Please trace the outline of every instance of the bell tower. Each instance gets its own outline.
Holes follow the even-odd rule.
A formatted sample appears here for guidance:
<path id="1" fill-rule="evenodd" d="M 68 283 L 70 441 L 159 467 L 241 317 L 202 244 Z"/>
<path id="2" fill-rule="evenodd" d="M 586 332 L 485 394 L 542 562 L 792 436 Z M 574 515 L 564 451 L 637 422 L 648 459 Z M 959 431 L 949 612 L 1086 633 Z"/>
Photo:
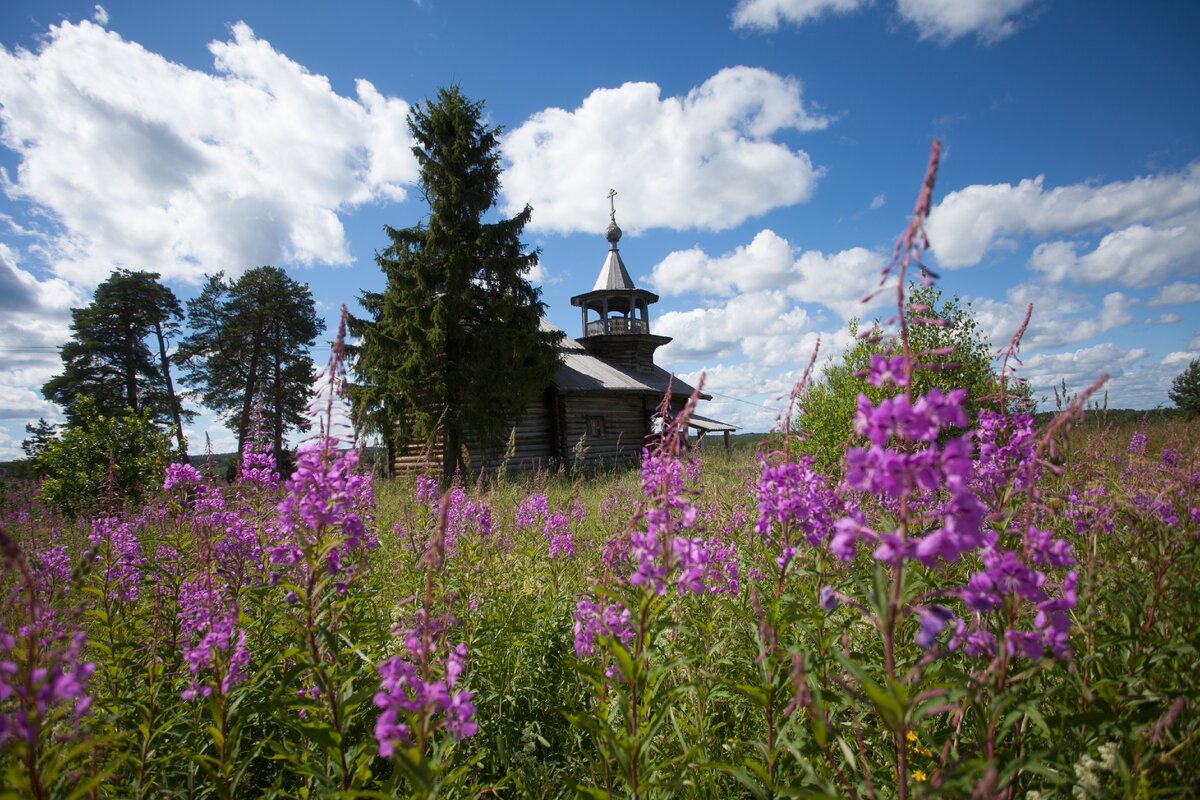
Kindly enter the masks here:
<path id="1" fill-rule="evenodd" d="M 649 306 L 659 300 L 658 296 L 646 290 L 635 288 L 617 247 L 623 233 L 615 221 L 615 190 L 610 190 L 610 223 L 606 231 L 609 250 L 594 286 L 591 291 L 572 297 L 571 304 L 582 309 L 582 335 L 579 341 L 587 350 L 608 363 L 638 372 L 654 371 L 653 354 L 658 347 L 671 341 L 671 337 L 655 336 L 650 333 Z"/>

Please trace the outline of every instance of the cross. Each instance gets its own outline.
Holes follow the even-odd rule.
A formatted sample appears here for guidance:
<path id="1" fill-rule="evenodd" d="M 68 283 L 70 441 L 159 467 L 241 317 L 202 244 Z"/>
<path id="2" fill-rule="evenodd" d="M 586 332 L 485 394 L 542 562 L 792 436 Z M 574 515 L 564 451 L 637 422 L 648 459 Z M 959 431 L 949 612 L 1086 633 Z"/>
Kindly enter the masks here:
<path id="1" fill-rule="evenodd" d="M 614 199 L 617 193 L 615 189 L 610 189 L 607 196 L 610 201 L 610 216 L 611 220 L 615 225 L 615 201 Z"/>

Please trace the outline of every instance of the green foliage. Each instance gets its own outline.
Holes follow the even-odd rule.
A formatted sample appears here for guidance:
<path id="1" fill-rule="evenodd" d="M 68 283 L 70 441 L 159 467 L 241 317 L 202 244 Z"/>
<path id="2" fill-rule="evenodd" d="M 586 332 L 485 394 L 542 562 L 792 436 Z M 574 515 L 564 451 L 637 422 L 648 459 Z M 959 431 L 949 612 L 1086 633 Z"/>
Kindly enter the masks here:
<path id="1" fill-rule="evenodd" d="M 350 392 L 358 422 L 385 437 L 389 450 L 411 439 L 431 444 L 440 436 L 444 442 L 443 476 L 448 479 L 462 463 L 462 445 L 471 437 L 486 449 L 497 450 L 531 398 L 547 386 L 559 364 L 556 346 L 559 336 L 539 328 L 544 304 L 525 276 L 537 262 L 537 252 L 527 252 L 519 237 L 533 214 L 529 206 L 514 217 L 485 223 L 483 218 L 495 204 L 500 186 L 499 129 L 485 126 L 483 103 L 467 100 L 456 86 L 438 91 L 438 99 L 413 108 L 407 121 L 416 143 L 412 150 L 420 166 L 420 183 L 431 210 L 427 223 L 404 229 L 385 228 L 391 244 L 375 257 L 388 282 L 383 293 L 366 292 L 359 298 L 367 317 L 350 319 L 350 331 L 362 344 L 350 350 L 358 383 Z"/>
<path id="2" fill-rule="evenodd" d="M 35 460 L 35 468 L 46 477 L 41 487 L 40 498 L 70 518 L 125 503 L 134 504 L 161 482 L 162 471 L 171 459 L 171 438 L 157 428 L 148 409 L 138 413 L 128 411 L 122 416 L 109 416 L 102 413 L 95 402 L 87 397 L 81 397 L 69 408 L 71 421 L 60 438 L 49 441 Z"/>
<path id="3" fill-rule="evenodd" d="M 969 304 L 962 304 L 956 296 L 943 301 L 941 291 L 934 286 L 911 284 L 905 314 L 909 334 L 910 348 L 916 362 L 924 366 L 914 373 L 912 391 L 915 398 L 936 387 L 946 392 L 963 387 L 968 391 L 967 409 L 971 418 L 979 408 L 999 406 L 999 386 L 994 368 L 990 344 L 980 329 Z M 843 354 L 841 362 L 828 365 L 820 380 L 808 387 L 799 402 L 799 416 L 792 422 L 805 433 L 799 445 L 801 452 L 814 455 L 821 470 L 829 474 L 838 472 L 842 453 L 853 432 L 852 424 L 859 394 L 864 394 L 875 403 L 897 391 L 894 387 L 875 387 L 868 384 L 865 376 L 872 354 L 894 353 L 899 344 L 878 335 L 878 321 L 869 335 L 859 338 L 858 321 L 851 321 L 850 332 L 856 336 L 855 344 Z M 1009 383 L 1010 409 L 1030 396 L 1027 388 Z M 945 324 L 921 324 L 926 319 L 941 319 Z"/>
<path id="4" fill-rule="evenodd" d="M 1179 408 L 1192 418 L 1200 416 L 1200 359 L 1193 359 L 1185 370 L 1175 378 L 1169 391 L 1169 397 Z"/>
<path id="5" fill-rule="evenodd" d="M 28 459 L 36 459 L 57 437 L 58 426 L 48 422 L 43 418 L 39 418 L 37 424 L 27 423 L 25 429 L 29 437 L 23 441 L 21 446 Z"/>
<path id="6" fill-rule="evenodd" d="M 43 393 L 47 399 L 66 407 L 69 420 L 76 399 L 85 396 L 92 398 L 100 414 L 119 417 L 128 408 L 136 412 L 147 411 L 155 422 L 173 424 L 180 449 L 185 451 L 181 421 L 194 415 L 184 410 L 174 392 L 165 342 L 178 332 L 184 313 L 172 290 L 160 284 L 158 273 L 123 270 L 116 271 L 97 287 L 93 302 L 84 308 L 72 309 L 72 338 L 60 349 L 65 371 L 44 384 Z M 152 335 L 155 343 L 153 352 L 146 341 Z"/>
<path id="7" fill-rule="evenodd" d="M 182 342 L 175 359 L 186 368 L 185 382 L 194 389 L 206 407 L 229 414 L 228 426 L 238 434 L 238 453 L 242 452 L 252 427 L 254 405 L 261 400 L 277 463 L 283 459 L 283 441 L 289 431 L 306 423 L 305 414 L 315 376 L 315 368 L 308 352 L 324 328 L 324 321 L 318 317 L 309 285 L 292 280 L 283 269 L 265 265 L 248 271 L 235 280 L 220 274 L 209 276 L 199 296 L 187 302 L 191 334 Z"/>

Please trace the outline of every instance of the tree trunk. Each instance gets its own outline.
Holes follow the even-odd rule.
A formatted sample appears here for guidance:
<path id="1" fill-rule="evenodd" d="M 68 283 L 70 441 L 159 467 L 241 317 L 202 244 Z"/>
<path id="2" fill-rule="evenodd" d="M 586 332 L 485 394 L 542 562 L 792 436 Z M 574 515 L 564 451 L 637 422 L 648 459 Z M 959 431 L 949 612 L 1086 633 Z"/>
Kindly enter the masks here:
<path id="1" fill-rule="evenodd" d="M 174 390 L 161 322 L 156 319 L 155 330 L 159 348 L 163 374 L 177 439 L 180 457 L 183 463 L 188 463 L 188 456 L 186 442 L 183 431 L 180 406 Z"/>
<path id="2" fill-rule="evenodd" d="M 252 346 L 252 350 L 239 425 L 238 451 L 239 455 L 244 451 L 254 401 L 255 391 L 258 381 L 258 369 L 262 346 L 264 321 L 260 318 L 255 334 Z"/>
<path id="3" fill-rule="evenodd" d="M 127 406 L 135 413 L 139 411 L 137 393 L 137 378 L 136 369 L 133 363 L 133 354 L 137 346 L 137 339 L 131 333 L 126 336 L 125 349 L 125 377 L 127 401 Z"/>
<path id="4" fill-rule="evenodd" d="M 276 351 L 274 361 L 274 397 L 273 420 L 274 425 L 273 438 L 273 453 L 277 465 L 283 465 L 283 449 L 282 445 L 284 429 L 283 420 L 283 386 L 281 362 L 281 355 Z"/>

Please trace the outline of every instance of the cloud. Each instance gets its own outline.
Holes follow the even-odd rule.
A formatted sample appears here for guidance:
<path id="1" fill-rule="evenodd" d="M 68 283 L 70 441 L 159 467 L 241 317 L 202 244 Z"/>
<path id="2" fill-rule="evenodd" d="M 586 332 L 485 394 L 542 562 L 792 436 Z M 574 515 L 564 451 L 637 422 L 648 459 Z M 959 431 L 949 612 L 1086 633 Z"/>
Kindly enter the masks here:
<path id="1" fill-rule="evenodd" d="M 1029 283 L 1018 285 L 1007 291 L 1005 299 L 975 298 L 971 300 L 971 307 L 982 332 L 991 340 L 994 349 L 1005 348 L 1019 326 L 1030 302 L 1034 307 L 1030 323 L 1021 342 L 1021 353 L 1026 354 L 1040 353 L 1066 345 L 1085 342 L 1109 331 L 1129 325 L 1133 320 L 1132 306 L 1138 301 L 1120 292 L 1110 292 L 1103 297 L 1098 307 L 1085 295 L 1061 290 L 1055 287 Z"/>
<path id="2" fill-rule="evenodd" d="M 1121 389 L 1131 387 L 1132 367 L 1147 357 L 1147 351 L 1142 348 L 1126 349 L 1111 343 L 1103 343 L 1069 352 L 1054 354 L 1040 354 L 1027 358 L 1019 374 L 1031 382 L 1036 397 L 1040 395 L 1048 395 L 1065 380 L 1069 395 L 1083 390 L 1104 374 L 1111 376 L 1106 388 L 1114 398 L 1125 404 L 1139 402 L 1130 397 L 1121 396 Z"/>
<path id="3" fill-rule="evenodd" d="M 787 406 L 789 395 L 798 375 L 789 371 L 769 368 L 748 361 L 734 364 L 718 364 L 679 375 L 681 379 L 692 385 L 704 374 L 704 390 L 714 398 L 704 403 L 700 410 L 701 415 L 737 425 L 744 432 L 764 432 L 775 428 Z"/>
<path id="4" fill-rule="evenodd" d="M 94 6 L 94 11 L 92 18 L 97 24 L 103 27 L 107 26 L 110 20 L 110 16 L 107 10 L 101 5 L 98 4 Z"/>
<path id="5" fill-rule="evenodd" d="M 1156 318 L 1147 319 L 1145 324 L 1162 324 L 1164 325 L 1178 323 L 1183 318 L 1177 313 L 1165 313 Z"/>
<path id="6" fill-rule="evenodd" d="M 1094 285 L 1112 281 L 1135 287 L 1151 286 L 1177 274 L 1195 274 L 1200 268 L 1200 162 L 1178 173 L 1139 177 L 1132 180 L 1098 185 L 1082 184 L 1046 189 L 1042 176 L 1016 184 L 975 185 L 949 193 L 932 212 L 926 228 L 939 264 L 949 269 L 977 265 L 990 251 L 1014 249 L 1019 237 L 1081 236 L 1106 231 L 1093 248 L 1090 242 L 1057 239 L 1037 245 L 1029 264 L 1052 280 Z"/>
<path id="7" fill-rule="evenodd" d="M 1009 36 L 1018 28 L 1015 17 L 1032 4 L 1035 0 L 897 0 L 897 11 L 902 18 L 916 26 L 922 39 L 933 39 L 948 42 L 974 33 L 984 43 L 993 43 Z M 732 15 L 734 28 L 747 28 L 763 31 L 774 31 L 786 22 L 799 26 L 831 14 L 847 14 L 858 10 L 869 4 L 869 0 L 740 0 Z"/>
<path id="8" fill-rule="evenodd" d="M 916 26 L 922 39 L 935 39 L 947 42 L 975 33 L 984 43 L 992 43 L 1008 37 L 1016 31 L 1017 25 L 1014 17 L 1032 4 L 1034 0 L 898 0 L 897 7 L 901 16 Z"/>
<path id="9" fill-rule="evenodd" d="M 1189 350 L 1194 351 L 1200 351 L 1200 331 L 1196 331 L 1188 345 Z"/>
<path id="10" fill-rule="evenodd" d="M 1161 364 L 1164 366 L 1181 369 L 1188 366 L 1196 357 L 1195 348 L 1188 352 L 1172 352 L 1163 357 Z"/>
<path id="11" fill-rule="evenodd" d="M 381 95 L 369 82 L 358 80 L 355 99 L 336 94 L 325 76 L 312 74 L 259 38 L 243 22 L 232 26 L 230 40 L 210 42 L 214 73 L 190 70 L 90 22 L 52 26 L 36 52 L 0 49 L 0 138 L 21 160 L 15 176 L 6 179 L 7 194 L 29 202 L 53 222 L 44 252 L 56 275 L 83 285 L 97 285 L 115 266 L 152 267 L 166 278 L 193 282 L 218 269 L 234 272 L 262 263 L 345 264 L 352 260 L 338 214 L 374 200 L 402 198 L 417 174 L 405 121 L 408 103 Z"/>
<path id="12" fill-rule="evenodd" d="M 791 317 L 785 322 L 781 322 L 789 312 L 789 305 L 786 297 L 780 292 L 760 292 L 740 295 L 722 304 L 685 311 L 672 311 L 659 315 L 654 325 L 654 333 L 671 337 L 675 340 L 660 350 L 663 361 L 678 360 L 717 359 L 731 357 L 753 337 L 752 333 L 773 325 L 794 326 L 797 322 L 802 326 L 804 320 Z"/>
<path id="13" fill-rule="evenodd" d="M 1156 307 L 1187 304 L 1200 301 L 1200 284 L 1180 282 L 1175 282 L 1160 288 L 1152 298 L 1148 301 L 1148 305 Z"/>
<path id="14" fill-rule="evenodd" d="M 508 161 L 503 192 L 506 211 L 511 213 L 530 203 L 534 210 L 531 228 L 562 233 L 603 231 L 608 221 L 607 189 L 616 187 L 618 218 L 633 231 L 656 228 L 725 230 L 775 208 L 808 200 L 820 175 L 807 153 L 772 140 L 780 132 L 818 130 L 830 124 L 830 119 L 810 111 L 803 102 L 801 82 L 756 67 L 725 68 L 683 97 L 662 98 L 659 86 L 649 82 L 627 83 L 615 89 L 596 89 L 573 111 L 553 107 L 537 113 L 505 137 L 502 148 Z"/>
<path id="15" fill-rule="evenodd" d="M 871 201 L 868 207 L 872 210 L 877 210 L 883 207 L 886 203 L 886 195 L 883 193 L 878 193 Z"/>
<path id="16" fill-rule="evenodd" d="M 784 22 L 801 25 L 807 22 L 814 21 L 830 13 L 846 14 L 857 10 L 866 4 L 869 0 L 740 0 L 732 15 L 734 28 L 751 28 L 764 31 L 776 30 Z"/>
<path id="17" fill-rule="evenodd" d="M 82 298 L 67 282 L 57 278 L 41 280 L 18 266 L 15 252 L 0 242 L 0 374 L 4 385 L 10 387 L 27 387 L 20 390 L 40 399 L 29 387 L 39 387 L 62 367 L 58 347 L 70 336 L 70 308 L 82 305 Z M 15 395 L 7 393 L 0 400 L 0 408 L 7 408 L 6 403 L 13 400 L 15 409 L 39 408 L 38 414 L 44 416 L 53 410 L 42 401 L 18 400 Z"/>
<path id="18" fill-rule="evenodd" d="M 749 243 L 720 256 L 710 256 L 699 248 L 672 252 L 652 269 L 648 282 L 664 296 L 691 293 L 725 296 L 779 289 L 796 301 L 824 305 L 833 310 L 844 320 L 864 315 L 887 302 L 887 297 L 877 296 L 865 306 L 862 299 L 877 288 L 885 257 L 859 246 L 827 255 L 819 251 L 797 252 L 788 241 L 769 229 L 763 229 Z"/>

